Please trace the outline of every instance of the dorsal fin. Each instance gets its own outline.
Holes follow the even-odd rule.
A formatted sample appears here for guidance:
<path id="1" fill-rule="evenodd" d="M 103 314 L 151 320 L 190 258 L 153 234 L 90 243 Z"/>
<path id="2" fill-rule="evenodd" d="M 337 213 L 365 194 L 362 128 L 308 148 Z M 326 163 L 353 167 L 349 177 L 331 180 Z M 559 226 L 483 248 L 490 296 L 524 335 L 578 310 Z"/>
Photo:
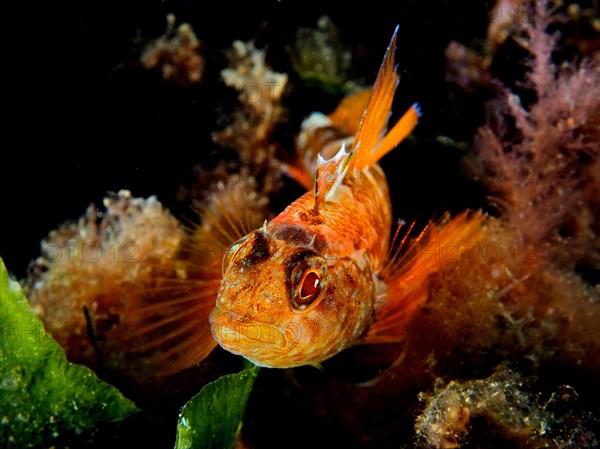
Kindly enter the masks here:
<path id="1" fill-rule="evenodd" d="M 315 208 L 318 208 L 319 204 L 325 201 L 330 200 L 336 189 L 340 184 L 344 177 L 348 168 L 348 164 L 351 154 L 346 151 L 344 143 L 336 155 L 329 160 L 323 159 L 320 154 L 317 157 L 317 165 L 315 177 Z"/>
<path id="2" fill-rule="evenodd" d="M 352 151 L 356 156 L 353 166 L 360 168 L 370 165 L 368 160 L 371 152 L 383 137 L 383 134 L 388 121 L 395 91 L 399 81 L 399 77 L 396 71 L 395 56 L 397 37 L 399 27 L 397 25 L 394 32 L 385 54 L 373 88 L 373 92 L 363 116 L 357 133 Z"/>
<path id="3" fill-rule="evenodd" d="M 377 76 L 369 102 L 361 120 L 351 151 L 347 153 L 343 147 L 337 155 L 328 161 L 320 159 L 317 167 L 315 189 L 315 207 L 318 208 L 320 202 L 324 201 L 331 197 L 342 181 L 347 172 L 362 169 L 376 164 L 380 158 L 397 146 L 401 140 L 410 134 L 417 123 L 421 111 L 416 104 L 410 108 L 384 138 L 384 132 L 386 128 L 395 91 L 399 81 L 399 77 L 396 71 L 394 55 L 396 48 L 398 25 L 395 29 Z"/>
<path id="4" fill-rule="evenodd" d="M 343 98 L 333 112 L 328 115 L 331 125 L 338 129 L 347 135 L 355 136 L 358 131 L 365 110 L 372 95 L 373 89 L 370 87 L 361 89 L 350 94 Z"/>

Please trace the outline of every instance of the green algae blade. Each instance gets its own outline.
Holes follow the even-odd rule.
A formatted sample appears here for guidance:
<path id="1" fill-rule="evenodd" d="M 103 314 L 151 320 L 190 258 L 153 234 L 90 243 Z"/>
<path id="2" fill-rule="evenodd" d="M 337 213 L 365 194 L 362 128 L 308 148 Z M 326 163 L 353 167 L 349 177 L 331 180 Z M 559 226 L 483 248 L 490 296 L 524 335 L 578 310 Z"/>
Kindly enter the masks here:
<path id="1" fill-rule="evenodd" d="M 68 362 L 62 348 L 44 329 L 44 325 L 31 309 L 18 283 L 10 279 L 3 261 L 0 257 L 0 448 L 26 448 L 52 445 L 52 441 L 61 436 L 77 434 L 98 424 L 121 420 L 137 411 L 137 407 L 114 387 L 102 381 L 88 368 Z"/>
<path id="2" fill-rule="evenodd" d="M 207 385 L 183 407 L 178 419 L 175 449 L 227 449 L 232 448 L 241 429 L 242 420 L 248 399 L 258 372 L 260 368 L 254 365 L 238 373 L 226 375 Z"/>

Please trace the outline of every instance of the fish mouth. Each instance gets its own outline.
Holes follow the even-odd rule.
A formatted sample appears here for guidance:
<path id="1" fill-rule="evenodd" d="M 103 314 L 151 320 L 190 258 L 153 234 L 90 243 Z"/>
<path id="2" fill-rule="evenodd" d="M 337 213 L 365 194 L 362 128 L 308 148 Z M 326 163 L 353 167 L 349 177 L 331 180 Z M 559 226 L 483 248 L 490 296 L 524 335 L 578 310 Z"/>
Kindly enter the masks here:
<path id="1" fill-rule="evenodd" d="M 285 351 L 288 347 L 288 341 L 283 330 L 278 326 L 271 324 L 257 322 L 241 316 L 217 306 L 212 312 L 209 319 L 213 336 L 218 343 L 224 348 L 231 352 L 243 355 L 263 353 L 266 350 Z"/>

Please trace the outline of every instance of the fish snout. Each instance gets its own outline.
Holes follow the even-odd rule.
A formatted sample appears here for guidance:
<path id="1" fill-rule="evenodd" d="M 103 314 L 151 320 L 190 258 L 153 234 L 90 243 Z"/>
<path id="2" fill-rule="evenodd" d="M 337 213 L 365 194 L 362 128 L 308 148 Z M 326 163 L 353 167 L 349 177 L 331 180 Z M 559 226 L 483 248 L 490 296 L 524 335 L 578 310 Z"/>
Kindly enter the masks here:
<path id="1" fill-rule="evenodd" d="M 285 349 L 287 345 L 286 333 L 276 325 L 258 322 L 231 312 L 217 306 L 211 313 L 210 318 L 211 330 L 215 339 L 221 346 L 227 350 L 244 355 L 246 351 L 263 347 L 268 347 L 272 349 L 281 350 Z"/>

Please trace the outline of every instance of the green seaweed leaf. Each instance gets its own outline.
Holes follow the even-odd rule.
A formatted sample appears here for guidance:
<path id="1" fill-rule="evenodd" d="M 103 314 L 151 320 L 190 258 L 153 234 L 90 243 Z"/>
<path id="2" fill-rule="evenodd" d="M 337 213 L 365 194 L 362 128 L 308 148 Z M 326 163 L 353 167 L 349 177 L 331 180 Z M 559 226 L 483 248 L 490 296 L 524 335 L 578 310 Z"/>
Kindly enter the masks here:
<path id="1" fill-rule="evenodd" d="M 78 433 L 97 424 L 120 420 L 139 410 L 113 386 L 102 381 L 87 367 L 73 364 L 67 361 L 63 350 L 53 338 L 45 332 L 43 324 L 33 312 L 18 283 L 10 279 L 3 262 L 0 257 L 0 448 L 28 448 L 49 443 L 64 433 Z"/>
<path id="2" fill-rule="evenodd" d="M 182 408 L 177 425 L 177 434 L 175 449 L 228 449 L 232 447 L 241 428 L 242 420 L 249 395 L 258 372 L 259 368 L 254 365 L 238 373 L 226 375 L 208 384 Z"/>

